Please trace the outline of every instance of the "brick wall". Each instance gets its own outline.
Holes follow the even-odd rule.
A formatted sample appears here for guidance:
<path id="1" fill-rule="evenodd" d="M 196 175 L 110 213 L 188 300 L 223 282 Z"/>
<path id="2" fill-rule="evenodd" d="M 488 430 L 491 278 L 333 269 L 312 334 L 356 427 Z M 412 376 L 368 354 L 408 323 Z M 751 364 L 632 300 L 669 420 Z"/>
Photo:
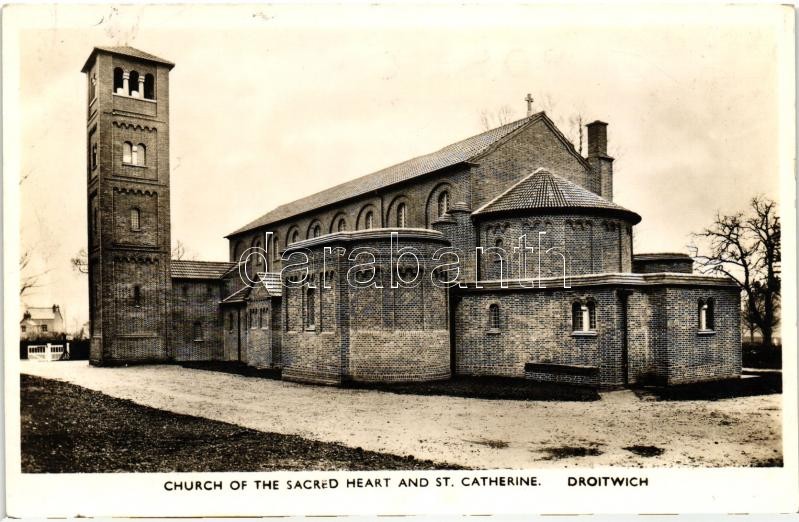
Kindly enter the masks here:
<path id="1" fill-rule="evenodd" d="M 667 384 L 675 384 L 706 381 L 739 376 L 741 371 L 740 293 L 737 288 L 726 289 L 686 288 L 669 288 L 666 294 L 664 314 L 667 318 L 667 355 L 668 363 Z M 715 326 L 711 332 L 699 332 L 698 305 L 699 299 L 714 299 L 714 309 Z"/>
<path id="2" fill-rule="evenodd" d="M 434 286 L 428 276 L 436 263 L 431 260 L 433 252 L 447 244 L 437 232 L 404 230 L 400 232 L 399 248 L 412 247 L 419 255 L 422 272 L 417 286 L 390 288 L 390 230 L 376 230 L 350 234 L 339 234 L 295 245 L 310 253 L 310 271 L 313 296 L 309 296 L 309 285 L 286 289 L 286 278 L 295 279 L 301 272 L 285 272 L 282 302 L 283 322 L 281 355 L 284 379 L 337 384 L 343 380 L 382 381 L 424 380 L 446 378 L 449 374 L 449 342 L 446 289 Z M 363 266 L 356 274 L 357 268 L 372 258 L 365 255 L 350 261 L 349 254 L 357 249 L 368 249 L 375 257 L 375 278 L 370 286 L 358 287 L 353 280 L 367 281 L 373 272 Z M 399 276 L 409 282 L 417 277 L 416 269 L 403 261 L 399 266 Z M 348 255 L 324 259 L 324 247 L 345 248 Z M 313 303 L 313 323 L 309 324 L 309 307 Z M 331 288 L 325 288 L 320 284 L 324 277 Z"/>
<path id="3" fill-rule="evenodd" d="M 541 238 L 541 277 L 555 277 L 563 275 L 563 258 L 556 251 L 566 256 L 566 271 L 569 276 L 595 273 L 631 272 L 632 224 L 623 220 L 594 215 L 580 215 L 574 214 L 550 215 L 482 219 L 479 225 L 480 244 L 485 248 L 494 247 L 499 240 L 507 253 L 503 259 L 504 266 L 500 267 L 498 251 L 486 250 L 481 258 L 481 280 L 500 279 L 500 268 L 505 271 L 504 279 L 527 277 L 539 277 L 539 232 L 546 232 Z M 526 272 L 521 271 L 520 252 L 514 252 L 513 248 L 519 246 L 519 240 L 523 235 L 527 237 L 526 244 L 535 250 L 525 253 Z M 552 253 L 545 253 L 549 248 L 556 248 Z"/>
<path id="4" fill-rule="evenodd" d="M 219 281 L 187 280 L 175 279 L 172 285 L 172 298 L 171 345 L 170 350 L 175 361 L 197 361 L 220 360 L 224 357 L 222 336 L 224 331 L 219 306 L 221 295 L 221 285 Z"/>
<path id="5" fill-rule="evenodd" d="M 465 201 L 475 210 L 539 167 L 547 168 L 551 172 L 586 188 L 590 188 L 590 179 L 593 174 L 585 162 L 569 151 L 568 146 L 564 145 L 546 121 L 538 120 L 498 143 L 482 157 L 474 160 L 477 165 L 471 168 L 470 179 L 472 187 L 471 201 Z"/>
<path id="6" fill-rule="evenodd" d="M 100 51 L 89 70 L 89 79 L 96 77 L 95 97 L 87 101 L 87 225 L 89 268 L 90 315 L 92 322 L 91 363 L 96 364 L 171 360 L 169 320 L 171 314 L 169 168 L 169 100 L 168 67 Z M 113 95 L 113 74 L 116 67 L 145 74 L 154 74 L 156 102 Z M 146 145 L 146 160 L 143 166 L 133 167 L 122 163 L 121 149 L 123 141 Z M 131 228 L 131 208 L 141 210 L 140 231 Z M 141 304 L 132 305 L 133 288 L 141 290 Z"/>
<path id="7" fill-rule="evenodd" d="M 633 286 L 615 284 L 582 286 L 572 288 L 520 289 L 512 283 L 507 290 L 496 285 L 455 291 L 455 305 L 453 314 L 455 373 L 465 375 L 491 375 L 588 384 L 595 382 L 608 386 L 646 382 L 676 384 L 737 377 L 741 372 L 740 315 L 740 298 L 736 288 L 725 283 L 713 285 L 697 277 L 694 285 L 688 275 L 679 286 L 666 281 L 659 283 L 641 279 Z M 589 334 L 574 334 L 571 307 L 575 301 L 596 303 L 596 329 Z M 713 332 L 699 332 L 698 301 L 713 298 L 715 305 L 715 326 Z M 547 372 L 536 366 L 536 371 L 524 371 L 527 363 L 573 367 L 573 374 L 559 367 Z M 488 319 L 491 304 L 499 306 L 501 327 L 493 329 Z M 584 367 L 598 367 L 596 378 L 583 372 Z"/>

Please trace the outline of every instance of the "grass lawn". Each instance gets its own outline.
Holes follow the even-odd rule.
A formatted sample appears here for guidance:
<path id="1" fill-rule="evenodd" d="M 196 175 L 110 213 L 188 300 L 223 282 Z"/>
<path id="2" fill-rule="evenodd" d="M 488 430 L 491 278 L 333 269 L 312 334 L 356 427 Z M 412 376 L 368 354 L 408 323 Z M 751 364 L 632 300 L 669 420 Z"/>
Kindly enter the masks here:
<path id="1" fill-rule="evenodd" d="M 456 376 L 448 380 L 425 382 L 395 383 L 375 383 L 345 382 L 342 387 L 354 389 L 367 389 L 400 394 L 448 396 L 470 398 L 509 400 L 560 401 L 594 401 L 600 398 L 596 389 L 590 387 L 536 382 L 530 380 L 517 378 Z M 255 369 L 241 362 L 194 362 L 182 363 L 182 367 L 212 371 L 216 371 L 257 378 L 280 379 L 280 371 L 271 369 Z"/>
<path id="2" fill-rule="evenodd" d="M 374 470 L 453 469 L 457 466 L 352 448 L 337 444 L 310 440 L 297 436 L 262 432 L 203 418 L 177 414 L 140 405 L 71 384 L 23 374 L 21 380 L 22 472 L 31 473 L 165 472 L 311 470 Z"/>

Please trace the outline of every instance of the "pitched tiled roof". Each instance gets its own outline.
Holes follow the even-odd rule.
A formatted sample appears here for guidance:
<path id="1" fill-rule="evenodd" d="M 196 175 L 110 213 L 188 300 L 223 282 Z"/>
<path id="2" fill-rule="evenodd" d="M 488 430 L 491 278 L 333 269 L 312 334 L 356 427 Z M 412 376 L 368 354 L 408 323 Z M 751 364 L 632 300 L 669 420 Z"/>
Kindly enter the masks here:
<path id="1" fill-rule="evenodd" d="M 229 262 L 189 261 L 190 260 L 172 260 L 170 269 L 172 278 L 185 279 L 219 279 L 232 267 L 237 263 Z"/>
<path id="2" fill-rule="evenodd" d="M 174 63 L 143 51 L 129 46 L 96 46 L 93 49 L 82 70 L 82 72 L 86 72 L 93 60 L 95 54 L 99 51 L 127 56 L 150 61 L 166 65 L 171 68 L 174 67 Z"/>
<path id="3" fill-rule="evenodd" d="M 52 307 L 28 307 L 27 311 L 30 315 L 30 319 L 35 320 L 50 320 L 55 318 L 55 314 Z"/>
<path id="4" fill-rule="evenodd" d="M 474 159 L 500 140 L 529 123 L 543 119 L 549 119 L 541 112 L 528 117 L 509 123 L 447 146 L 435 152 L 415 158 L 355 179 L 278 207 L 228 235 L 233 235 L 250 230 L 308 211 L 354 197 L 451 166 Z"/>
<path id="5" fill-rule="evenodd" d="M 589 209 L 599 209 L 626 214 L 637 223 L 641 219 L 639 215 L 604 198 L 570 181 L 551 173 L 543 168 L 539 168 L 475 211 L 474 214 L 485 214 L 521 210 L 546 209 L 568 209 L 572 208 Z"/>
<path id="6" fill-rule="evenodd" d="M 263 273 L 259 273 L 258 275 L 261 281 L 264 285 L 269 294 L 273 296 L 282 296 L 282 289 L 281 278 L 280 273 L 276 272 L 267 272 Z"/>

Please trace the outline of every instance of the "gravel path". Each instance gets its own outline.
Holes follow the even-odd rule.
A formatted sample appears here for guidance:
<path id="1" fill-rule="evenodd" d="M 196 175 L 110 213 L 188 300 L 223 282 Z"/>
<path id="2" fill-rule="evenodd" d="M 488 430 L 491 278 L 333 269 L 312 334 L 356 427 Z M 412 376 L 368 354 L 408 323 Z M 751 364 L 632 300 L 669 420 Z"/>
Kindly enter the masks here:
<path id="1" fill-rule="evenodd" d="M 232 423 L 257 430 L 289 434 L 371 450 L 481 468 L 526 468 L 623 465 L 635 466 L 749 466 L 781 458 L 781 394 L 708 401 L 643 401 L 629 391 L 608 392 L 596 402 L 543 402 L 501 401 L 435 396 L 419 396 L 306 385 L 184 368 L 174 365 L 137 366 L 126 368 L 93 368 L 85 361 L 49 363 L 21 361 L 21 372 L 61 380 L 155 408 Z M 624 448 L 649 445 L 665 451 L 660 455 L 642 456 Z"/>

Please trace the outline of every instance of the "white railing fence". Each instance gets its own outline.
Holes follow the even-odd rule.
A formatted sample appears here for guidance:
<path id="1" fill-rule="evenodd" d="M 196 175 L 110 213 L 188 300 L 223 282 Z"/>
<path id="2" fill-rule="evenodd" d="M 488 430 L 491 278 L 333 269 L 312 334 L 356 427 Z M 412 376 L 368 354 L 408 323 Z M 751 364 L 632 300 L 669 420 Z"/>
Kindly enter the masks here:
<path id="1" fill-rule="evenodd" d="M 49 343 L 43 345 L 29 345 L 27 349 L 28 360 L 51 362 L 49 361 L 65 360 L 69 359 L 69 343 L 62 345 L 57 345 Z"/>

